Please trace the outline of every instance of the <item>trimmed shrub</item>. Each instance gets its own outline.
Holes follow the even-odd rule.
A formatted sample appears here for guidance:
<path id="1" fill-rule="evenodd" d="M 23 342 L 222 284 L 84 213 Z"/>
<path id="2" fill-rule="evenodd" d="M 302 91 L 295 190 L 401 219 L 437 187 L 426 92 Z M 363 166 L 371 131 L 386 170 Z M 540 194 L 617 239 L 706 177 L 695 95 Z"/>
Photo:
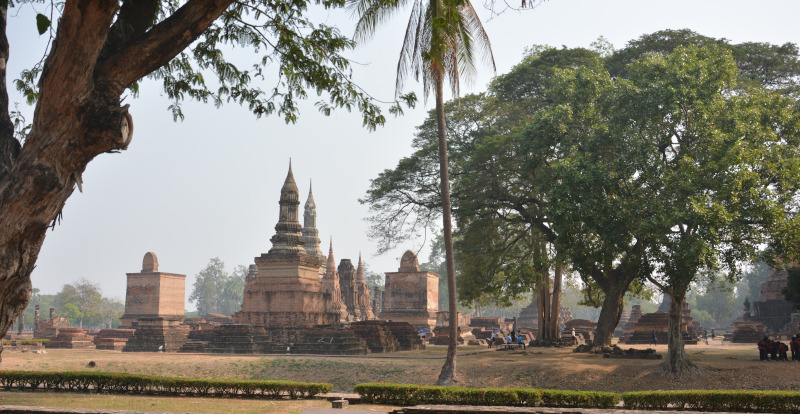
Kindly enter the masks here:
<path id="1" fill-rule="evenodd" d="M 688 390 L 684 391 L 651 391 L 622 393 L 625 408 L 649 410 L 664 410 L 669 409 L 678 410 L 713 411 L 744 412 L 800 412 L 800 392 L 794 391 L 735 391 L 713 390 Z"/>
<path id="2" fill-rule="evenodd" d="M 308 398 L 318 394 L 332 391 L 333 385 L 326 383 L 303 383 L 291 381 L 209 379 L 169 377 L 100 372 L 44 372 L 22 371 L 0 371 L 0 387 L 9 390 L 14 388 L 26 390 L 46 389 L 53 390 L 84 391 L 133 394 L 195 395 L 210 396 L 234 396 L 252 398 Z"/>
<path id="3" fill-rule="evenodd" d="M 530 407 L 543 406 L 559 407 L 604 408 L 615 406 L 619 401 L 619 395 L 614 393 L 602 392 L 547 390 L 508 388 L 493 388 L 477 389 L 458 387 L 443 387 L 408 384 L 376 383 L 357 384 L 354 389 L 364 400 L 381 404 L 397 405 L 434 404 L 463 405 L 509 406 L 526 406 Z"/>

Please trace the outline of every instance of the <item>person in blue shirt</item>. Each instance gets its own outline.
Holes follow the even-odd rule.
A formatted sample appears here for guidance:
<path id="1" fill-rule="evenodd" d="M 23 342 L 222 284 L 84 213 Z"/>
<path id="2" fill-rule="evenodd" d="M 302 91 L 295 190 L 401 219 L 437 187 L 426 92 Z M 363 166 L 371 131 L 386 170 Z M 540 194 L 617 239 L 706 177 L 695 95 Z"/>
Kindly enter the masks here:
<path id="1" fill-rule="evenodd" d="M 522 335 L 518 335 L 517 337 L 517 341 L 518 345 L 524 346 L 523 347 L 523 349 L 526 349 L 526 346 L 524 342 L 524 339 Z"/>

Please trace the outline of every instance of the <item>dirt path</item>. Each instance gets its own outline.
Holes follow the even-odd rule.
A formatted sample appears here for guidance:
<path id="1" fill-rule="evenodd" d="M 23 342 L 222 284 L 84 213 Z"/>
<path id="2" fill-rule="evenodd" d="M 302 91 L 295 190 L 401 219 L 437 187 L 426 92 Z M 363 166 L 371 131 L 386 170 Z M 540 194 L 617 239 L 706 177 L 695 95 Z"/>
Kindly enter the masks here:
<path id="1" fill-rule="evenodd" d="M 659 360 L 626 360 L 603 358 L 599 355 L 572 353 L 570 349 L 533 348 L 525 351 L 483 352 L 460 355 L 457 366 L 462 385 L 472 387 L 525 387 L 612 391 L 620 392 L 638 390 L 671 389 L 753 389 L 800 390 L 800 365 L 792 362 L 759 362 L 754 345 L 687 346 L 687 355 L 703 369 L 700 374 L 676 380 L 662 377 L 654 373 Z M 333 383 L 336 391 L 350 392 L 355 384 L 363 382 L 388 382 L 434 384 L 444 360 L 434 356 L 444 356 L 446 348 L 430 346 L 427 350 L 361 357 L 279 356 L 241 356 L 158 353 L 125 353 L 113 351 L 53 349 L 44 354 L 16 352 L 7 349 L 3 353 L 2 368 L 46 371 L 89 370 L 209 378 L 280 379 Z M 657 346 L 657 352 L 664 354 L 666 346 Z M 87 368 L 89 361 L 95 361 L 96 368 Z M 473 347 L 463 347 L 464 352 L 478 350 Z"/>

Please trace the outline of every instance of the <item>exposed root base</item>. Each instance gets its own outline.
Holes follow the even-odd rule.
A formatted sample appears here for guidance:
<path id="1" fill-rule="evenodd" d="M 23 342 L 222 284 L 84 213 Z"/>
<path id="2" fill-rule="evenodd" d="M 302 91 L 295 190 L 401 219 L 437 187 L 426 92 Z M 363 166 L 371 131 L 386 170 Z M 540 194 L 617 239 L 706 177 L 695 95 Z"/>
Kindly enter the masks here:
<path id="1" fill-rule="evenodd" d="M 677 379 L 692 375 L 700 374 L 702 371 L 700 367 L 688 360 L 685 360 L 675 366 L 668 361 L 666 361 L 658 365 L 655 372 L 660 375 L 665 377 Z"/>

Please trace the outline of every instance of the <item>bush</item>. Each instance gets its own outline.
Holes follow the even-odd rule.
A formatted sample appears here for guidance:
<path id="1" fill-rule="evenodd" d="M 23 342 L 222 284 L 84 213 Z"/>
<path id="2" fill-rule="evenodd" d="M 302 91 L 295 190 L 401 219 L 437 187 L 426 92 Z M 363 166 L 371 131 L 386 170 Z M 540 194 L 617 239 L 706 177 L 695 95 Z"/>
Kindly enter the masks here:
<path id="1" fill-rule="evenodd" d="M 689 390 L 685 391 L 651 391 L 622 393 L 625 408 L 631 409 L 658 410 L 672 409 L 683 410 L 709 411 L 748 412 L 800 412 L 800 392 L 794 391 L 752 391 Z"/>
<path id="2" fill-rule="evenodd" d="M 9 390 L 14 388 L 34 390 L 41 388 L 54 390 L 88 391 L 133 394 L 195 395 L 208 396 L 232 396 L 266 398 L 308 398 L 318 394 L 332 391 L 333 385 L 326 383 L 303 383 L 291 381 L 207 379 L 140 375 L 117 373 L 95 372 L 43 372 L 21 371 L 0 371 L 0 387 Z"/>
<path id="3" fill-rule="evenodd" d="M 2 344 L 5 345 L 11 345 L 15 342 L 21 345 L 34 345 L 39 343 L 43 344 L 47 344 L 51 341 L 48 339 L 24 339 L 22 340 L 3 340 Z"/>
<path id="4" fill-rule="evenodd" d="M 512 388 L 497 388 L 475 389 L 459 387 L 443 387 L 408 384 L 376 383 L 357 384 L 353 389 L 366 401 L 382 404 L 393 405 L 436 404 L 463 405 L 512 406 L 526 406 L 530 407 L 541 406 L 558 407 L 605 408 L 612 407 L 619 402 L 619 395 L 614 393 L 602 392 L 547 390 Z"/>

